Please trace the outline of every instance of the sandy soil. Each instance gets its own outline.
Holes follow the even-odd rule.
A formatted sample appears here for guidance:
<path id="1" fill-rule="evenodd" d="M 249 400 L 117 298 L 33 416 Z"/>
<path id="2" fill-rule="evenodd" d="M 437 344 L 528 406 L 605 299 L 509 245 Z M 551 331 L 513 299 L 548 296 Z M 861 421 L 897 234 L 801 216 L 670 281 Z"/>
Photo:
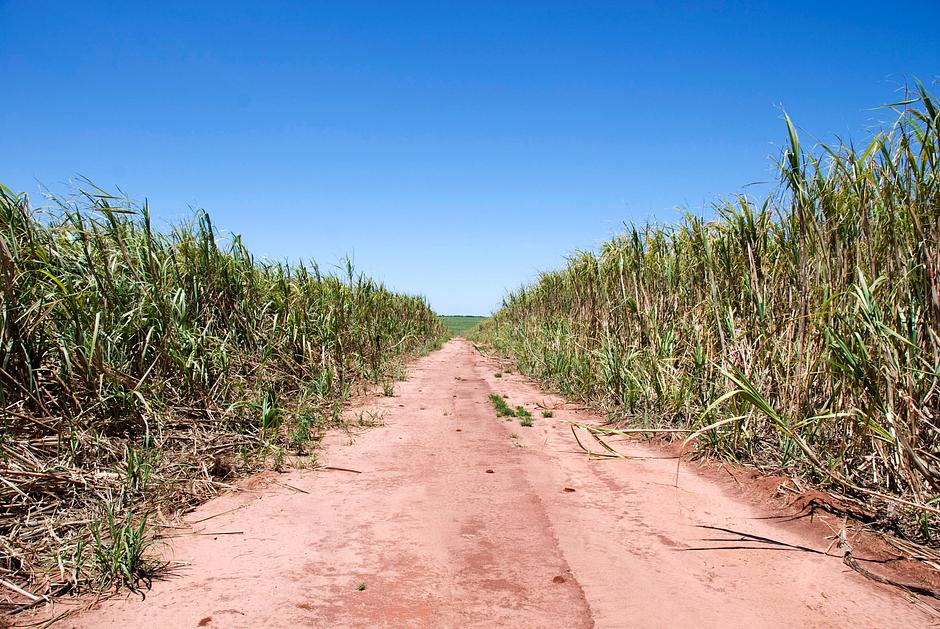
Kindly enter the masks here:
<path id="1" fill-rule="evenodd" d="M 535 388 L 518 375 L 494 376 L 495 366 L 464 341 L 456 340 L 416 364 L 407 381 L 398 384 L 395 397 L 367 400 L 367 408 L 384 410 L 383 424 L 354 435 L 331 435 L 320 459 L 324 464 L 359 471 L 318 470 L 262 475 L 239 485 L 242 489 L 207 503 L 187 518 L 193 530 L 179 529 L 164 551 L 179 566 L 145 595 L 113 599 L 61 621 L 60 626 L 87 627 L 677 627 L 918 627 L 937 622 L 898 591 L 872 582 L 845 568 L 839 558 L 774 544 L 746 541 L 717 527 L 823 551 L 831 544 L 829 528 L 774 519 L 779 513 L 755 506 L 689 465 L 679 467 L 660 450 L 635 444 L 618 444 L 633 459 L 592 461 L 577 447 L 565 420 L 590 420 L 590 416 Z M 536 426 L 529 428 L 496 417 L 486 395 L 495 391 L 532 410 Z M 542 418 L 540 409 L 555 408 L 553 419 Z"/>

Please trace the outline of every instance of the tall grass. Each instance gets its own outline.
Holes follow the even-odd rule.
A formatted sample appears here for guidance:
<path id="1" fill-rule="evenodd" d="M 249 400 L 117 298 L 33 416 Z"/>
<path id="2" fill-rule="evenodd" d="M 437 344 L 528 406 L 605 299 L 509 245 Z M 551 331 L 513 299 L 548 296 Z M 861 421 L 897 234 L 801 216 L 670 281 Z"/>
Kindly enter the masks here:
<path id="1" fill-rule="evenodd" d="M 482 326 L 480 337 L 517 360 L 523 369 L 563 391 L 606 406 L 613 415 L 643 426 L 678 426 L 694 431 L 725 420 L 701 434 L 700 444 L 714 453 L 784 472 L 798 473 L 861 498 L 910 536 L 937 542 L 932 526 L 940 510 L 940 338 L 940 181 L 940 104 L 921 88 L 914 98 L 889 106 L 898 118 L 862 148 L 846 143 L 804 151 L 795 127 L 787 118 L 788 144 L 780 163 L 781 185 L 760 202 L 741 195 L 719 203 L 711 220 L 689 215 L 674 225 L 633 226 L 604 244 L 598 252 L 575 255 L 564 270 L 543 273 L 536 283 L 507 295 L 500 311 Z"/>
<path id="2" fill-rule="evenodd" d="M 422 298 L 396 294 L 347 267 L 341 275 L 323 274 L 317 266 L 256 261 L 237 236 L 223 243 L 204 212 L 166 230 L 154 230 L 148 209 L 89 185 L 43 211 L 32 209 L 26 198 L 0 186 L 0 403 L 3 420 L 0 424 L 0 573 L 24 581 L 50 567 L 52 591 L 99 579 L 92 554 L 80 551 L 134 508 L 142 514 L 158 503 L 171 513 L 210 495 L 239 467 L 252 467 L 267 456 L 283 457 L 285 448 L 300 448 L 336 416 L 338 405 L 359 382 L 383 380 L 394 357 L 422 350 L 445 335 L 437 317 Z M 128 583 L 136 577 L 113 566 L 108 570 Z M 95 520 L 94 513 L 110 513 L 108 523 Z"/>

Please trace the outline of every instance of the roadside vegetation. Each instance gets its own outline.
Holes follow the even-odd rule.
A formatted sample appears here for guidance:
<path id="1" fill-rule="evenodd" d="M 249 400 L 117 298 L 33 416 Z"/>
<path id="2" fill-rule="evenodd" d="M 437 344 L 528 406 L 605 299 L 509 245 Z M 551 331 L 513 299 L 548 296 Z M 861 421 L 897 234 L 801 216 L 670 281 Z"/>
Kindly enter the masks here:
<path id="1" fill-rule="evenodd" d="M 402 358 L 438 346 L 446 332 L 424 299 L 393 293 L 347 266 L 340 275 L 322 273 L 316 265 L 256 261 L 237 236 L 223 241 L 204 212 L 165 230 L 154 229 L 148 209 L 89 185 L 46 209 L 33 209 L 26 198 L 0 186 L 0 410 L 0 586 L 15 600 L 26 603 L 86 587 L 141 586 L 157 566 L 146 558 L 155 538 L 151 525 L 191 508 L 227 487 L 226 482 L 241 473 L 283 463 L 286 454 L 307 454 L 328 427 L 340 421 L 343 401 L 363 386 L 383 386 L 389 396 Z"/>
<path id="2" fill-rule="evenodd" d="M 486 319 L 486 317 L 461 315 L 460 316 L 448 315 L 441 315 L 440 319 L 442 323 L 449 332 L 451 336 L 464 336 L 470 331 Z"/>
<path id="3" fill-rule="evenodd" d="M 507 295 L 500 311 L 480 326 L 474 338 L 513 358 L 521 369 L 561 391 L 609 409 L 612 418 L 640 428 L 683 428 L 705 452 L 803 478 L 848 497 L 857 512 L 915 541 L 937 545 L 940 505 L 940 175 L 940 103 L 921 88 L 912 98 L 884 109 L 895 121 L 863 145 L 844 143 L 806 151 L 793 124 L 787 119 L 788 141 L 780 162 L 781 186 L 763 200 L 737 196 L 717 204 L 710 219 L 689 215 L 674 225 L 630 226 L 595 252 L 575 255 L 563 270 L 543 273 L 535 284 Z"/>

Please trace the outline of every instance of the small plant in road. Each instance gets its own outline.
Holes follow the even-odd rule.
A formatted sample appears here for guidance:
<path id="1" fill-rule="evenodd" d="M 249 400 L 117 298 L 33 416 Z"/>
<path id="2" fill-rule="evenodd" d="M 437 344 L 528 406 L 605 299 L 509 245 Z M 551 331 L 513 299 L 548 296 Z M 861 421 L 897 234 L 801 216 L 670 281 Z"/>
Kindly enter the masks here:
<path id="1" fill-rule="evenodd" d="M 493 405 L 496 411 L 497 417 L 511 417 L 515 416 L 515 412 L 508 405 L 502 396 L 494 393 L 489 395 L 489 399 Z"/>
<path id="2" fill-rule="evenodd" d="M 384 412 L 376 410 L 363 410 L 356 414 L 356 420 L 355 425 L 369 428 L 381 425 L 384 419 Z"/>
<path id="3" fill-rule="evenodd" d="M 520 420 L 520 425 L 524 427 L 530 427 L 534 424 L 532 416 L 530 412 L 521 405 L 516 407 L 515 414 Z"/>

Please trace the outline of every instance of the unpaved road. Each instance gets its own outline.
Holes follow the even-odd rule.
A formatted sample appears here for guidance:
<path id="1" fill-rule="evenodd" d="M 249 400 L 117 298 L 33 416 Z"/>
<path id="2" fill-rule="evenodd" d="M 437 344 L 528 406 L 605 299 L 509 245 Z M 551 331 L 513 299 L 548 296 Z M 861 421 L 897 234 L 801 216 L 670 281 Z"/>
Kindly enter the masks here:
<path id="1" fill-rule="evenodd" d="M 240 485 L 243 489 L 205 504 L 187 518 L 199 535 L 181 533 L 165 550 L 180 565 L 172 576 L 155 584 L 143 602 L 139 596 L 111 600 L 61 621 L 62 626 L 91 627 L 636 627 L 919 627 L 935 622 L 898 593 L 847 571 L 838 558 L 738 540 L 737 536 L 701 526 L 722 527 L 824 551 L 829 542 L 811 527 L 786 524 L 733 496 L 731 491 L 684 464 L 680 470 L 662 451 L 621 443 L 620 448 L 637 459 L 592 462 L 578 449 L 564 419 L 588 419 L 514 375 L 494 378 L 495 367 L 464 341 L 456 340 L 419 361 L 392 398 L 369 399 L 367 409 L 384 408 L 383 424 L 351 437 L 340 434 L 329 438 L 322 463 L 362 472 L 306 471 L 264 475 Z M 536 425 L 529 429 L 496 417 L 486 395 L 495 390 L 532 410 Z M 553 419 L 542 418 L 535 404 L 557 408 Z"/>

